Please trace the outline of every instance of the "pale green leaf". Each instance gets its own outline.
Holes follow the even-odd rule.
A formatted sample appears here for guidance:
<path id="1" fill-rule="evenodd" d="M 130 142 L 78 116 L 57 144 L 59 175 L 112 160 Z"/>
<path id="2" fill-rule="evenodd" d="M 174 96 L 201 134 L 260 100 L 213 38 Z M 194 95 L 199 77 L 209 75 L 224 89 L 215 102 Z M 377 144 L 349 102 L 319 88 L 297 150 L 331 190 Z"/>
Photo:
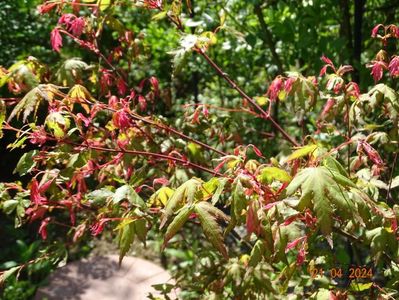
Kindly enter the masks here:
<path id="1" fill-rule="evenodd" d="M 134 229 L 135 233 L 140 241 L 145 245 L 146 243 L 147 231 L 148 233 L 147 225 L 147 221 L 143 218 L 138 218 L 140 219 L 136 219 L 133 223 L 134 225 Z"/>
<path id="2" fill-rule="evenodd" d="M 275 167 L 266 167 L 261 170 L 259 176 L 258 174 L 257 178 L 261 183 L 266 184 L 272 183 L 275 180 L 286 183 L 291 181 L 291 177 L 285 170 Z"/>
<path id="3" fill-rule="evenodd" d="M 162 228 L 166 223 L 171 216 L 186 203 L 190 204 L 194 204 L 196 194 L 198 190 L 202 183 L 202 182 L 194 177 L 186 182 L 178 188 L 176 190 L 170 198 L 165 207 L 163 215 L 161 217 L 161 221 L 160 228 Z"/>
<path id="4" fill-rule="evenodd" d="M 196 204 L 199 208 L 205 210 L 212 215 L 217 219 L 222 220 L 227 223 L 230 221 L 230 217 L 228 216 L 222 211 L 210 203 L 205 201 L 201 201 Z"/>
<path id="5" fill-rule="evenodd" d="M 202 230 L 203 228 L 204 233 L 207 238 L 216 249 L 218 249 L 225 259 L 229 259 L 228 258 L 227 250 L 223 242 L 222 230 L 216 221 L 215 218 L 208 210 L 204 209 L 200 202 L 195 205 L 195 211 L 197 214 L 201 224 Z"/>
<path id="6" fill-rule="evenodd" d="M 10 268 L 9 270 L 3 271 L 5 272 L 0 275 L 0 286 L 11 276 L 15 273 L 20 270 L 21 267 L 19 266 L 15 266 L 17 267 Z"/>
<path id="7" fill-rule="evenodd" d="M 135 234 L 135 229 L 134 225 L 133 220 L 124 220 L 119 224 L 117 228 L 118 230 L 118 245 L 120 253 L 119 256 L 119 264 L 121 264 L 123 258 L 130 249 L 131 246 L 134 240 Z"/>
<path id="8" fill-rule="evenodd" d="M 114 194 L 113 192 L 106 188 L 102 188 L 98 190 L 95 190 L 87 194 L 86 197 L 90 204 L 91 205 L 96 207 L 98 206 L 102 206 L 108 201 L 113 198 Z"/>
<path id="9" fill-rule="evenodd" d="M 36 150 L 33 150 L 26 153 L 22 156 L 18 162 L 14 172 L 18 172 L 20 176 L 26 175 L 27 173 L 31 172 L 36 165 L 36 161 L 35 163 L 34 158 L 38 153 L 40 151 Z"/>
<path id="10" fill-rule="evenodd" d="M 338 213 L 347 213 L 349 212 L 356 213 L 354 210 L 355 206 L 353 202 L 348 196 L 347 189 L 355 186 L 351 181 L 342 175 L 331 170 L 325 167 L 311 167 L 302 170 L 298 173 L 287 187 L 286 192 L 288 196 L 294 194 L 301 186 L 301 195 L 298 207 L 301 211 L 307 208 L 313 209 L 318 219 L 318 224 L 323 234 L 329 236 L 332 231 L 332 216 L 334 207 L 338 207 Z"/>
<path id="11" fill-rule="evenodd" d="M 362 283 L 354 280 L 352 281 L 351 282 L 349 288 L 351 291 L 360 292 L 370 289 L 373 285 L 373 282 L 366 283 Z"/>
<path id="12" fill-rule="evenodd" d="M 11 200 L 4 201 L 2 204 L 2 208 L 5 214 L 11 214 L 17 207 L 19 203 L 19 201 L 18 200 L 10 199 Z"/>
<path id="13" fill-rule="evenodd" d="M 214 206 L 217 202 L 218 202 L 221 195 L 223 191 L 228 180 L 227 178 L 223 178 L 221 179 L 217 179 L 219 180 L 219 184 L 217 188 L 212 197 L 212 201 L 211 201 Z"/>
<path id="14" fill-rule="evenodd" d="M 111 4 L 111 0 L 98 0 L 97 3 L 98 6 L 101 11 L 103 11 L 110 7 Z"/>
<path id="15" fill-rule="evenodd" d="M 311 144 L 299 148 L 292 153 L 287 159 L 287 162 L 292 160 L 300 158 L 308 155 L 314 152 L 318 147 L 317 145 Z"/>
<path id="16" fill-rule="evenodd" d="M 264 253 L 265 255 L 266 249 L 266 243 L 262 240 L 258 240 L 253 247 L 250 256 L 249 265 L 255 267 L 263 258 Z"/>
<path id="17" fill-rule="evenodd" d="M 186 205 L 181 209 L 177 215 L 170 224 L 167 229 L 164 238 L 163 246 L 162 247 L 164 248 L 168 242 L 182 227 L 186 222 L 191 214 L 195 208 L 191 205 Z"/>
<path id="18" fill-rule="evenodd" d="M 128 200 L 132 205 L 136 205 L 140 207 L 146 206 L 143 200 L 140 196 L 139 196 L 131 185 L 126 184 L 120 187 L 116 190 L 114 194 L 113 199 L 114 204 L 118 203 L 123 200 Z"/>
<path id="19" fill-rule="evenodd" d="M 173 195 L 174 191 L 174 190 L 168 187 L 162 187 L 152 195 L 148 201 L 148 206 L 151 207 L 164 207 L 167 203 L 170 197 Z"/>

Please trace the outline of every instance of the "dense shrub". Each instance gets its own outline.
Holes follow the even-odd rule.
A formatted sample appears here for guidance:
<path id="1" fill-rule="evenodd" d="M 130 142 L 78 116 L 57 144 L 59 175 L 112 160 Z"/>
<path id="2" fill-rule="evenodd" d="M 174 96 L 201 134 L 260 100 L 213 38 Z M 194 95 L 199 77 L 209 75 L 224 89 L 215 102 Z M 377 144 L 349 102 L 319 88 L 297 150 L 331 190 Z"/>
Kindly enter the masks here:
<path id="1" fill-rule="evenodd" d="M 0 186 L 2 211 L 14 220 L 16 227 L 28 224 L 40 235 L 42 241 L 33 242 L 41 251 L 32 250 L 23 264 L 15 264 L 2 273 L 2 280 L 14 285 L 17 275 L 38 264 L 56 265 L 65 261 L 66 254 L 76 245 L 108 231 L 115 236 L 123 260 L 135 239 L 144 243 L 164 239 L 158 250 L 164 250 L 175 265 L 173 269 L 182 298 L 247 299 L 325 298 L 342 299 L 351 296 L 388 299 L 397 296 L 399 270 L 397 265 L 398 249 L 397 237 L 399 210 L 397 203 L 399 181 L 397 159 L 399 97 L 394 87 L 399 71 L 399 59 L 392 50 L 399 36 L 399 28 L 394 25 L 377 25 L 370 32 L 375 44 L 382 47 L 367 65 L 375 83 L 362 91 L 350 73 L 355 72 L 351 65 L 339 65 L 323 54 L 320 74 L 306 76 L 297 71 L 281 72 L 284 66 L 273 53 L 279 73 L 265 89 L 260 75 L 252 80 L 265 90 L 252 97 L 238 84 L 251 85 L 252 78 L 240 78 L 237 83 L 212 54 L 213 49 L 222 46 L 227 53 L 230 46 L 223 43 L 223 35 L 230 31 L 229 22 L 234 22 L 227 9 L 207 15 L 213 22 L 200 21 L 190 1 L 47 1 L 39 7 L 40 13 L 59 20 L 50 33 L 52 49 L 69 55 L 58 64 L 49 66 L 32 56 L 0 70 L 0 83 L 15 95 L 1 99 L 2 131 L 16 132 L 16 141 L 9 145 L 10 150 L 29 147 L 17 164 L 16 172 L 28 182 L 5 182 Z M 184 91 L 193 88 L 191 101 L 183 99 L 179 86 Z M 137 23 L 126 22 L 127 12 L 138 18 Z M 166 63 L 168 55 L 173 55 L 173 69 Z M 254 3 L 254 15 L 262 11 L 262 7 Z M 174 88 L 167 80 L 176 80 Z M 191 82 L 183 74 L 190 74 Z"/>

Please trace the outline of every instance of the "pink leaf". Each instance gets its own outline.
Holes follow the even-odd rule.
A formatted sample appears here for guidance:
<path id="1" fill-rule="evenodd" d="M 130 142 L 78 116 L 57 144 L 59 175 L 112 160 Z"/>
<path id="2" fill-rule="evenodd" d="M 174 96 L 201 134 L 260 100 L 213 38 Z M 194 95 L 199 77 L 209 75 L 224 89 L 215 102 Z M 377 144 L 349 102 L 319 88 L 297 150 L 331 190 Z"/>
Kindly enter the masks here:
<path id="1" fill-rule="evenodd" d="M 395 77 L 399 76 L 399 56 L 394 56 L 391 60 L 388 67 L 391 76 Z"/>
<path id="2" fill-rule="evenodd" d="M 395 217 L 391 219 L 391 228 L 394 233 L 396 233 L 398 228 L 398 225 L 396 217 Z"/>
<path id="3" fill-rule="evenodd" d="M 163 177 L 159 178 L 157 178 L 153 180 L 153 186 L 155 186 L 155 184 L 168 185 L 169 183 L 168 179 L 167 179 Z"/>
<path id="4" fill-rule="evenodd" d="M 54 51 L 59 52 L 62 46 L 62 37 L 58 29 L 59 28 L 54 28 L 51 32 L 50 36 L 51 38 L 51 44 Z"/>
<path id="5" fill-rule="evenodd" d="M 281 77 L 278 77 L 274 79 L 270 85 L 268 90 L 267 93 L 271 101 L 275 101 L 277 98 L 279 93 L 282 89 L 283 85 L 283 82 Z"/>
<path id="6" fill-rule="evenodd" d="M 40 234 L 42 239 L 45 240 L 47 239 L 47 226 L 50 221 L 50 218 L 48 217 L 42 221 L 40 226 L 39 229 L 38 233 Z"/>
<path id="7" fill-rule="evenodd" d="M 347 93 L 351 96 L 356 97 L 354 98 L 359 98 L 360 94 L 360 89 L 357 83 L 353 82 L 349 82 L 346 87 Z"/>
<path id="8" fill-rule="evenodd" d="M 125 111 L 122 110 L 116 111 L 113 116 L 113 123 L 117 128 L 124 129 L 128 128 L 131 126 L 131 122 L 129 116 Z"/>
<path id="9" fill-rule="evenodd" d="M 321 60 L 326 63 L 326 64 L 331 66 L 334 67 L 334 65 L 332 61 L 328 58 L 326 56 L 322 55 Z"/>
<path id="10" fill-rule="evenodd" d="M 352 66 L 350 65 L 342 65 L 344 66 L 340 66 L 337 72 L 337 73 L 339 76 L 343 76 L 345 73 L 350 72 L 354 70 Z"/>
<path id="11" fill-rule="evenodd" d="M 289 217 L 284 221 L 283 225 L 286 226 L 290 225 L 293 222 L 298 219 L 299 215 L 299 214 L 295 215 Z"/>
<path id="12" fill-rule="evenodd" d="M 279 202 L 275 202 L 267 204 L 264 208 L 266 210 L 268 210 L 277 205 Z"/>
<path id="13" fill-rule="evenodd" d="M 76 116 L 77 116 L 77 120 L 82 121 L 83 121 L 83 122 L 86 127 L 90 127 L 89 126 L 91 123 L 91 119 L 84 116 L 82 113 L 78 113 Z"/>
<path id="14" fill-rule="evenodd" d="M 384 163 L 379 154 L 371 145 L 363 140 L 360 140 L 358 146 L 358 152 L 360 152 L 364 151 L 368 157 L 375 165 L 379 166 L 383 166 L 384 164 Z"/>
<path id="15" fill-rule="evenodd" d="M 144 0 L 145 7 L 149 9 L 158 9 L 162 7 L 162 0 Z"/>
<path id="16" fill-rule="evenodd" d="M 297 258 L 297 265 L 300 266 L 304 263 L 306 255 L 306 252 L 304 247 L 305 243 L 304 243 L 298 253 Z"/>
<path id="17" fill-rule="evenodd" d="M 206 119 L 207 117 L 208 119 L 209 113 L 208 109 L 206 105 L 203 105 L 202 108 L 202 112 Z"/>
<path id="18" fill-rule="evenodd" d="M 143 97 L 145 96 L 140 95 L 138 96 L 139 106 L 141 111 L 145 111 L 147 108 L 147 102 L 145 98 Z"/>
<path id="19" fill-rule="evenodd" d="M 83 32 L 85 26 L 85 22 L 84 18 L 80 17 L 78 18 L 77 18 L 70 24 L 69 29 L 71 31 L 74 36 L 79 37 Z"/>
<path id="20" fill-rule="evenodd" d="M 372 68 L 371 73 L 375 81 L 376 82 L 380 80 L 382 78 L 384 69 L 387 69 L 387 66 L 385 62 L 381 61 L 372 61 L 371 63 L 366 66 L 370 68 Z"/>
<path id="21" fill-rule="evenodd" d="M 320 71 L 319 77 L 320 76 L 321 77 L 325 75 L 328 67 L 330 66 L 328 65 L 324 65 L 326 66 L 323 66 L 321 70 Z"/>
<path id="22" fill-rule="evenodd" d="M 284 82 L 284 90 L 288 95 L 291 92 L 293 84 L 297 79 L 298 78 L 290 77 Z"/>
<path id="23" fill-rule="evenodd" d="M 43 4 L 38 6 L 38 10 L 40 14 L 44 14 L 49 12 L 54 9 L 57 5 L 57 3 L 45 3 Z"/>
<path id="24" fill-rule="evenodd" d="M 43 204 L 47 202 L 47 198 L 41 195 L 39 191 L 39 187 L 38 183 L 36 179 L 33 179 L 31 184 L 30 191 L 30 198 L 31 200 L 34 204 L 39 205 Z"/>
<path id="25" fill-rule="evenodd" d="M 123 78 L 119 78 L 117 81 L 117 87 L 119 95 L 124 96 L 126 93 L 128 88 L 127 84 Z"/>
<path id="26" fill-rule="evenodd" d="M 249 235 L 253 233 L 254 233 L 258 234 L 260 230 L 259 224 L 260 222 L 257 213 L 256 207 L 256 203 L 254 202 L 252 202 L 249 206 L 246 219 L 246 224 L 248 236 Z"/>
<path id="27" fill-rule="evenodd" d="M 152 76 L 152 77 L 149 78 L 149 80 L 153 88 L 155 96 L 158 97 L 159 95 L 159 83 L 157 79 L 158 78 L 156 78 Z"/>
<path id="28" fill-rule="evenodd" d="M 303 237 L 298 238 L 291 242 L 287 244 L 287 245 L 285 249 L 285 253 L 286 253 L 290 250 L 294 248 L 300 243 L 307 239 L 307 236 L 303 236 Z"/>
<path id="29" fill-rule="evenodd" d="M 73 242 L 76 243 L 79 238 L 82 237 L 86 229 L 86 225 L 87 224 L 84 223 L 80 224 L 80 225 L 76 227 L 76 229 L 75 233 L 73 237 Z"/>
<path id="30" fill-rule="evenodd" d="M 45 130 L 43 126 L 37 126 L 35 130 L 29 135 L 29 139 L 32 144 L 37 144 L 40 146 L 41 146 L 46 143 L 47 139 L 47 135 Z"/>
<path id="31" fill-rule="evenodd" d="M 263 158 L 264 157 L 260 150 L 254 145 L 252 144 L 251 144 L 246 147 L 252 147 L 252 148 L 256 154 L 258 156 Z"/>
<path id="32" fill-rule="evenodd" d="M 384 26 L 383 24 L 379 24 L 377 25 L 373 28 L 371 33 L 371 37 L 375 38 L 377 36 L 378 32 L 378 29 L 379 31 L 380 27 L 384 27 Z"/>
<path id="33" fill-rule="evenodd" d="M 321 118 L 325 118 L 330 111 L 333 107 L 335 104 L 335 99 L 333 98 L 329 98 L 323 108 L 323 110 L 320 116 Z"/>

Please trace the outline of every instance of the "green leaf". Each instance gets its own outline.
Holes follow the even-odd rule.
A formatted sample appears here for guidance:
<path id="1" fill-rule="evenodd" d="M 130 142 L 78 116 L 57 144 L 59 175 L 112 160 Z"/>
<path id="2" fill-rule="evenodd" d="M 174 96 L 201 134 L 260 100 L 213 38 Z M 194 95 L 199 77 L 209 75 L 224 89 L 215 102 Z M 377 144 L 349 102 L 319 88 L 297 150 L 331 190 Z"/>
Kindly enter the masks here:
<path id="1" fill-rule="evenodd" d="M 134 240 L 135 234 L 135 227 L 133 221 L 134 220 L 124 220 L 119 224 L 117 228 L 118 230 L 118 238 L 117 236 L 119 250 L 120 250 L 119 260 L 119 264 L 121 264 L 123 258 L 130 249 L 131 246 Z"/>
<path id="2" fill-rule="evenodd" d="M 227 250 L 223 242 L 222 230 L 216 221 L 215 216 L 210 213 L 209 210 L 205 209 L 203 203 L 207 202 L 200 202 L 195 205 L 195 211 L 197 214 L 201 224 L 202 230 L 203 228 L 204 233 L 207 238 L 216 249 L 222 254 L 225 259 L 229 259 L 228 258 Z"/>
<path id="3" fill-rule="evenodd" d="M 255 267 L 263 258 L 263 256 L 266 250 L 266 244 L 264 241 L 260 240 L 258 240 L 255 244 L 251 251 L 249 263 L 250 266 Z"/>
<path id="4" fill-rule="evenodd" d="M 324 166 L 346 177 L 348 177 L 349 176 L 347 172 L 343 166 L 333 157 L 331 156 L 327 156 L 323 161 Z"/>
<path id="5" fill-rule="evenodd" d="M 95 190 L 87 194 L 86 197 L 90 203 L 92 205 L 98 207 L 98 206 L 102 206 L 109 200 L 114 196 L 114 193 L 108 189 L 106 188 L 102 188 L 98 190 Z"/>
<path id="6" fill-rule="evenodd" d="M 5 214 L 11 214 L 17 207 L 20 201 L 12 199 L 10 200 L 4 201 L 2 204 L 2 208 Z"/>
<path id="7" fill-rule="evenodd" d="M 304 210 L 306 207 L 314 210 L 318 219 L 318 225 L 324 235 L 329 236 L 332 231 L 332 221 L 333 205 L 341 208 L 344 207 L 346 211 L 353 211 L 355 206 L 346 193 L 346 188 L 355 186 L 350 180 L 340 174 L 333 171 L 325 167 L 311 167 L 302 170 L 298 173 L 287 187 L 286 192 L 288 196 L 294 194 L 300 186 L 302 191 L 298 207 L 299 210 Z"/>
<path id="8" fill-rule="evenodd" d="M 140 206 L 138 207 L 143 207 L 145 206 L 145 202 L 143 200 L 130 185 L 126 184 L 118 188 L 115 192 L 113 198 L 113 203 L 116 204 L 123 200 L 127 200 L 133 205 Z"/>
<path id="9" fill-rule="evenodd" d="M 59 69 L 56 74 L 57 81 L 64 86 L 70 86 L 70 87 L 74 85 L 82 79 L 84 70 L 85 71 L 90 69 L 89 65 L 80 59 L 78 58 L 72 58 L 66 60 Z"/>
<path id="10" fill-rule="evenodd" d="M 373 282 L 366 283 L 362 283 L 352 280 L 349 287 L 349 290 L 357 292 L 361 292 L 369 289 L 373 286 Z"/>
<path id="11" fill-rule="evenodd" d="M 203 182 L 195 178 L 192 178 L 186 182 L 178 188 L 176 190 L 171 197 L 167 203 L 163 214 L 161 217 L 161 221 L 160 228 L 164 228 L 163 227 L 171 216 L 180 208 L 186 203 L 190 204 L 194 204 L 196 194 L 198 190 L 202 183 Z"/>
<path id="12" fill-rule="evenodd" d="M 5 272 L 0 275 L 0 286 L 11 276 L 15 273 L 22 267 L 19 266 L 15 266 L 17 267 L 14 267 L 10 269 L 5 271 Z"/>
<path id="13" fill-rule="evenodd" d="M 201 209 L 205 210 L 212 215 L 217 219 L 222 220 L 227 223 L 230 221 L 230 217 L 228 216 L 222 211 L 210 203 L 205 201 L 201 201 L 196 204 Z"/>
<path id="14" fill-rule="evenodd" d="M 146 243 L 147 231 L 148 233 L 147 226 L 147 221 L 143 218 L 141 218 L 134 221 L 134 230 L 139 240 L 145 245 Z"/>
<path id="15" fill-rule="evenodd" d="M 234 224 L 236 221 L 239 225 L 240 224 L 242 223 L 244 219 L 243 214 L 243 210 L 246 209 L 247 205 L 247 200 L 244 191 L 243 187 L 240 180 L 238 180 L 235 185 L 232 196 L 232 202 L 231 207 L 233 220 Z"/>
<path id="16" fill-rule="evenodd" d="M 303 157 L 308 155 L 314 152 L 318 147 L 317 145 L 311 144 L 299 148 L 292 153 L 287 159 L 286 161 L 288 162 L 289 161 Z"/>
<path id="17" fill-rule="evenodd" d="M 46 121 L 46 125 L 52 132 L 57 139 L 60 139 L 64 137 L 66 133 L 70 126 L 70 122 L 69 117 L 64 114 L 60 112 L 52 112 L 47 116 Z"/>
<path id="18" fill-rule="evenodd" d="M 218 178 L 219 184 L 215 192 L 212 197 L 211 203 L 214 205 L 218 202 L 221 195 L 228 180 L 227 178 L 221 178 L 223 179 L 219 179 Z"/>
<path id="19" fill-rule="evenodd" d="M 97 5 L 98 5 L 100 10 L 103 11 L 110 7 L 111 3 L 111 0 L 99 0 L 97 1 Z"/>
<path id="20" fill-rule="evenodd" d="M 275 180 L 286 183 L 286 182 L 290 182 L 292 178 L 291 177 L 286 171 L 276 167 L 266 167 L 261 170 L 261 171 L 257 178 L 261 183 L 266 184 L 272 183 Z"/>
<path id="21" fill-rule="evenodd" d="M 152 20 L 160 20 L 166 17 L 167 15 L 167 11 L 162 11 L 156 14 L 152 17 Z"/>
<path id="22" fill-rule="evenodd" d="M 26 136 L 23 136 L 14 141 L 12 144 L 7 145 L 7 149 L 9 149 L 13 150 L 17 148 L 21 148 L 21 149 L 25 147 L 25 142 L 28 138 L 28 136 L 24 135 Z"/>
<path id="23" fill-rule="evenodd" d="M 148 206 L 151 207 L 155 206 L 156 207 L 164 207 L 167 203 L 170 197 L 173 195 L 174 191 L 174 190 L 168 187 L 162 187 L 152 195 L 148 201 Z"/>
<path id="24" fill-rule="evenodd" d="M 173 59 L 174 71 L 175 73 L 179 73 L 188 55 L 192 50 L 192 49 L 196 44 L 199 38 L 195 35 L 190 34 L 183 36 L 180 40 L 180 44 L 181 48 L 178 49 L 173 51 L 167 52 L 175 57 Z"/>
<path id="25" fill-rule="evenodd" d="M 374 107 L 379 105 L 382 102 L 388 100 L 388 104 L 389 102 L 395 110 L 397 112 L 399 112 L 399 96 L 397 92 L 393 89 L 384 84 L 378 84 L 372 88 L 369 92 L 368 95 L 369 93 L 371 99 L 371 103 Z"/>
<path id="26" fill-rule="evenodd" d="M 167 229 L 164 238 L 164 240 L 162 248 L 164 249 L 168 242 L 182 227 L 186 222 L 193 211 L 195 207 L 191 205 L 187 205 L 180 209 L 178 214 L 177 215 L 170 224 Z"/>
<path id="27" fill-rule="evenodd" d="M 18 172 L 20 176 L 26 175 L 26 174 L 31 172 L 32 170 L 36 165 L 36 163 L 33 158 L 37 155 L 39 151 L 37 150 L 33 150 L 26 153 L 22 156 L 18 162 L 14 172 Z"/>
<path id="28" fill-rule="evenodd" d="M 220 183 L 218 178 L 214 177 L 209 180 L 202 185 L 202 190 L 204 198 L 204 199 L 208 199 L 214 192 L 216 190 Z"/>
<path id="29" fill-rule="evenodd" d="M 7 121 L 8 122 L 10 122 L 16 115 L 18 119 L 22 111 L 23 113 L 23 122 L 26 122 L 27 119 L 34 111 L 33 116 L 35 117 L 38 107 L 42 99 L 49 98 L 46 96 L 46 92 L 41 89 L 46 85 L 39 85 L 30 91 L 20 100 L 11 113 Z"/>

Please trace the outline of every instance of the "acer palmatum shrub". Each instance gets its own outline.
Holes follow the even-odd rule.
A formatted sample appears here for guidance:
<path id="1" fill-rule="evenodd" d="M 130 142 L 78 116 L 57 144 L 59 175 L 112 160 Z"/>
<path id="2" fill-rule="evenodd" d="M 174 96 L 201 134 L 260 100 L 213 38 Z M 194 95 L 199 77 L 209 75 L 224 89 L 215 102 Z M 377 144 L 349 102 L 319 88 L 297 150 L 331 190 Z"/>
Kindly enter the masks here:
<path id="1" fill-rule="evenodd" d="M 41 14 L 59 18 L 50 35 L 53 50 L 62 54 L 64 47 L 77 47 L 93 60 L 89 64 L 77 58 L 69 58 L 58 66 L 46 66 L 33 56 L 0 71 L 0 85 L 6 85 L 15 96 L 1 99 L 2 130 L 15 132 L 16 139 L 9 149 L 23 148 L 27 144 L 32 149 L 22 156 L 16 168 L 19 175 L 30 177 L 27 185 L 18 181 L 0 184 L 1 206 L 4 213 L 15 217 L 15 225 L 32 224 L 43 241 L 42 253 L 31 261 L 1 272 L 3 283 L 18 275 L 29 265 L 48 259 L 56 265 L 66 253 L 60 249 L 100 235 L 107 231 L 116 238 L 121 260 L 130 250 L 132 243 L 163 239 L 160 251 L 184 249 L 178 260 L 187 262 L 173 269 L 182 298 L 231 299 L 285 299 L 289 298 L 342 299 L 357 296 L 372 299 L 395 299 L 398 295 L 398 225 L 399 209 L 396 189 L 399 185 L 397 162 L 399 95 L 388 83 L 394 84 L 399 72 L 399 58 L 385 46 L 399 38 L 399 28 L 394 25 L 376 25 L 371 34 L 383 48 L 368 65 L 376 84 L 366 91 L 361 91 L 358 84 L 349 80 L 353 68 L 347 64 L 339 66 L 325 56 L 321 58 L 325 65 L 317 76 L 304 76 L 293 71 L 276 77 L 262 95 L 251 97 L 220 67 L 210 53 L 211 47 L 218 47 L 218 34 L 225 28 L 225 18 L 211 31 L 191 32 L 184 26 L 191 11 L 190 1 L 47 1 L 38 8 Z M 174 67 L 178 71 L 189 53 L 196 55 L 225 81 L 242 101 L 237 105 L 225 107 L 203 103 L 188 103 L 170 119 L 162 116 L 168 104 L 156 76 L 135 80 L 134 69 L 140 62 L 141 40 L 119 20 L 116 13 L 124 5 L 137 5 L 142 13 L 152 13 L 153 22 L 168 21 L 179 33 L 180 47 L 172 52 Z M 269 141 L 259 137 L 259 145 L 242 143 L 251 132 L 244 118 L 270 125 Z M 111 48 L 103 49 L 102 36 L 110 33 L 115 40 Z M 278 119 L 273 109 L 277 104 L 284 113 Z"/>

